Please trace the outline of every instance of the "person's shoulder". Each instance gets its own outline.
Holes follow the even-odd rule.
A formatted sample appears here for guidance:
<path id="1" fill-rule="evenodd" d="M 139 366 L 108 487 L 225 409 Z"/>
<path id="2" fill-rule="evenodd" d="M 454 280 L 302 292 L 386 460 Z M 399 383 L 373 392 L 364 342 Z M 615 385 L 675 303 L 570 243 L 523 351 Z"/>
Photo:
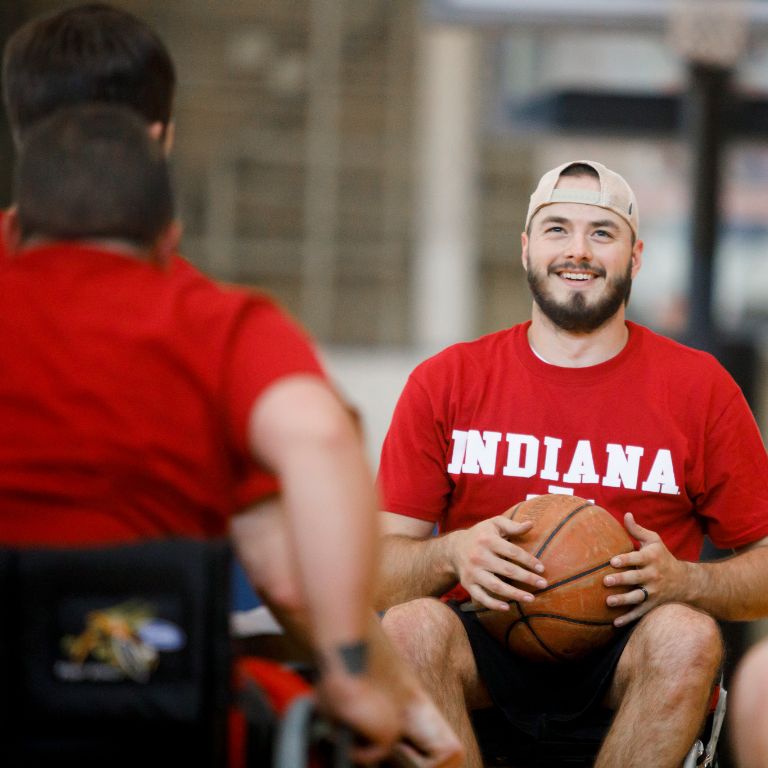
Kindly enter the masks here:
<path id="1" fill-rule="evenodd" d="M 730 375 L 714 355 L 707 351 L 699 349 L 638 324 L 630 323 L 632 332 L 638 336 L 643 352 L 651 358 L 655 366 L 667 371 L 669 375 L 693 380 L 701 383 L 708 378 L 720 381 L 732 379 Z"/>
<path id="2" fill-rule="evenodd" d="M 262 327 L 293 327 L 296 323 L 276 299 L 258 288 L 244 284 L 224 282 L 209 276 L 178 254 L 174 255 L 166 266 L 164 279 L 166 298 L 173 303 L 174 307 L 192 322 L 204 326 L 214 326 L 226 321 L 224 327 L 232 327 L 232 322 L 239 326 L 245 323 Z"/>
<path id="3" fill-rule="evenodd" d="M 671 357 L 684 360 L 688 362 L 698 362 L 706 365 L 717 362 L 715 357 L 710 353 L 702 350 L 653 330 L 646 326 L 627 321 L 627 324 L 630 328 L 631 332 L 639 337 L 645 350 L 667 355 Z"/>
<path id="4" fill-rule="evenodd" d="M 515 336 L 523 326 L 514 326 L 502 330 L 487 334 L 471 340 L 457 342 L 446 347 L 427 358 L 416 367 L 413 372 L 415 376 L 432 375 L 439 371 L 456 373 L 475 368 L 483 368 L 489 360 L 494 358 L 499 354 L 508 355 L 510 346 Z"/>
<path id="5" fill-rule="evenodd" d="M 204 294 L 209 298 L 217 297 L 224 303 L 244 302 L 269 311 L 278 311 L 277 302 L 267 294 L 255 288 L 237 283 L 230 283 L 219 280 L 207 274 L 192 263 L 179 253 L 174 253 L 166 265 L 165 274 L 171 285 L 178 290 L 186 290 L 193 294 L 198 291 Z"/>

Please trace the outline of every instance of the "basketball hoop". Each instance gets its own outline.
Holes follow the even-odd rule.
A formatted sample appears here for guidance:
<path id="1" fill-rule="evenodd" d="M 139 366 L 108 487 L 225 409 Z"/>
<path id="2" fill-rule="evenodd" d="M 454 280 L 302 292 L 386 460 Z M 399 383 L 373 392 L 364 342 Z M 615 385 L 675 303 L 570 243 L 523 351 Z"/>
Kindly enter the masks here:
<path id="1" fill-rule="evenodd" d="M 672 0 L 667 35 L 670 46 L 688 60 L 699 64 L 728 69 L 733 67 L 746 48 L 748 39 L 748 12 L 746 0 Z"/>

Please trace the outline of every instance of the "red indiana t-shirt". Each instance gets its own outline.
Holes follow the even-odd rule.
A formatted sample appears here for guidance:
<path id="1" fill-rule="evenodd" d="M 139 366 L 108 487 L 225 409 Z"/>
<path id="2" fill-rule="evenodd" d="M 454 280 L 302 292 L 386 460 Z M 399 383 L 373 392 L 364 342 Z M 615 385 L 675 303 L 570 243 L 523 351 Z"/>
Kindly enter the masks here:
<path id="1" fill-rule="evenodd" d="M 768 535 L 768 460 L 757 426 L 739 387 L 712 356 L 681 345 L 630 322 L 628 343 L 619 355 L 601 364 L 584 368 L 564 368 L 545 363 L 534 355 L 527 340 L 529 322 L 470 342 L 454 345 L 416 367 L 398 401 L 382 450 L 378 481 L 384 510 L 436 523 L 443 532 L 466 527 L 492 516 L 533 495 L 561 492 L 591 499 L 620 519 L 630 510 L 642 526 L 658 532 L 672 553 L 680 559 L 697 561 L 706 533 L 719 548 L 741 547 Z"/>
<path id="2" fill-rule="evenodd" d="M 0 274 L 0 454 L 0 542 L 10 544 L 57 544 L 116 541 L 167 535 L 215 536 L 226 533 L 230 515 L 276 491 L 276 479 L 250 457 L 247 434 L 248 416 L 256 399 L 270 384 L 287 375 L 303 373 L 325 377 L 307 335 L 266 297 L 217 285 L 192 268 L 173 262 L 163 269 L 132 256 L 82 245 L 61 243 L 30 249 L 5 259 Z"/>

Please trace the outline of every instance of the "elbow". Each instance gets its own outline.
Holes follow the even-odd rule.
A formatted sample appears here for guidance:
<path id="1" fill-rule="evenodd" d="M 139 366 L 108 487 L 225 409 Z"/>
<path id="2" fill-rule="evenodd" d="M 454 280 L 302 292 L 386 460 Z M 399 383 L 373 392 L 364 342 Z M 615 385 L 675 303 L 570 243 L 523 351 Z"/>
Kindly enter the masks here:
<path id="1" fill-rule="evenodd" d="M 334 454 L 343 453 L 351 449 L 361 451 L 363 444 L 360 432 L 350 414 L 329 387 L 320 381 L 294 377 L 286 382 L 274 385 L 255 405 L 249 422 L 249 437 L 253 454 L 277 471 L 283 464 L 290 464 L 298 456 L 309 454 L 316 458 L 326 453 Z"/>
<path id="2" fill-rule="evenodd" d="M 258 596 L 270 609 L 282 624 L 286 619 L 302 615 L 306 608 L 306 600 L 297 575 L 293 573 L 289 563 L 289 555 L 281 540 L 272 542 L 273 550 L 262 557 L 255 560 L 251 557 L 240 557 L 250 584 Z"/>
<path id="3" fill-rule="evenodd" d="M 318 455 L 337 456 L 350 452 L 355 453 L 361 449 L 361 444 L 351 422 L 347 419 L 345 414 L 339 413 L 327 413 L 307 424 L 306 431 L 296 437 L 297 442 L 304 441 L 312 446 Z"/>
<path id="4" fill-rule="evenodd" d="M 307 606 L 306 600 L 298 584 L 293 579 L 282 579 L 260 585 L 259 593 L 275 614 L 285 619 L 289 619 L 293 621 L 306 614 Z"/>
<path id="5" fill-rule="evenodd" d="M 380 613 L 384 612 L 394 605 L 397 601 L 392 599 L 388 592 L 383 587 L 383 585 L 379 585 L 374 596 L 373 606 L 375 611 Z"/>

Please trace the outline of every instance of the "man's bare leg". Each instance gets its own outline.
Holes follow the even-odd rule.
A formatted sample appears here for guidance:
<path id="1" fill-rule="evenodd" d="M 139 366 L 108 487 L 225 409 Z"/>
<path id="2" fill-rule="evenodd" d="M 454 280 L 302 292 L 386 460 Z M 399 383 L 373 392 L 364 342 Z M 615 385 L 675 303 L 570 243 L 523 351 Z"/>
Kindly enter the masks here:
<path id="1" fill-rule="evenodd" d="M 654 609 L 643 618 L 629 641 L 619 662 L 607 704 L 617 712 L 595 763 L 595 768 L 639 768 L 647 766 L 677 768 L 681 766 L 705 719 L 708 705 L 721 666 L 723 646 L 719 628 L 710 616 L 682 604 L 667 604 Z"/>
<path id="2" fill-rule="evenodd" d="M 382 626 L 395 647 L 417 673 L 423 685 L 458 736 L 466 751 L 465 768 L 482 768 L 482 760 L 469 715 L 469 709 L 491 706 L 491 701 L 479 677 L 469 642 L 461 622 L 451 609 L 441 602 L 431 598 L 421 598 L 390 608 L 384 616 Z"/>
<path id="3" fill-rule="evenodd" d="M 741 768 L 765 768 L 768 764 L 768 640 L 764 640 L 752 647 L 739 664 L 731 684 L 728 711 L 730 737 L 737 764 Z"/>

